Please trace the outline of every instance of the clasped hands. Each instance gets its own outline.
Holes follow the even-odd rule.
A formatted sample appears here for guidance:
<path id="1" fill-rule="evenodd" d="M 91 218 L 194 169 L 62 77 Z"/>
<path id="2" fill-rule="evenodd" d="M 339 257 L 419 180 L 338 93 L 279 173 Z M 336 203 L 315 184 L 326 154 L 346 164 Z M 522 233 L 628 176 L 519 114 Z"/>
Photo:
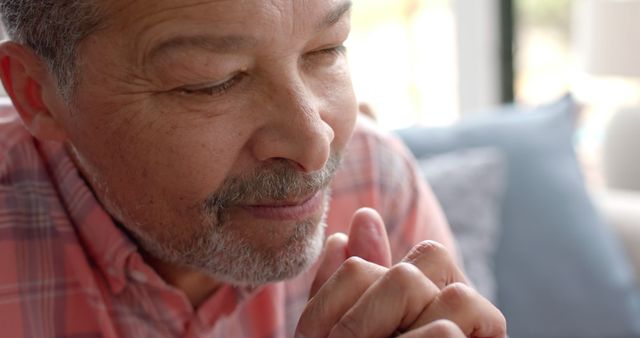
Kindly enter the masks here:
<path id="1" fill-rule="evenodd" d="M 392 266 L 389 242 L 383 222 L 376 211 L 364 208 L 357 211 L 353 218 L 348 235 L 336 233 L 327 239 L 316 277 L 312 285 L 310 297 L 296 328 L 296 337 L 312 338 L 321 337 L 338 338 L 353 337 L 454 338 L 474 337 L 481 338 L 506 338 L 506 320 L 497 308 L 468 285 L 467 280 L 445 248 L 436 242 L 426 241 L 418 244 L 397 264 Z"/>

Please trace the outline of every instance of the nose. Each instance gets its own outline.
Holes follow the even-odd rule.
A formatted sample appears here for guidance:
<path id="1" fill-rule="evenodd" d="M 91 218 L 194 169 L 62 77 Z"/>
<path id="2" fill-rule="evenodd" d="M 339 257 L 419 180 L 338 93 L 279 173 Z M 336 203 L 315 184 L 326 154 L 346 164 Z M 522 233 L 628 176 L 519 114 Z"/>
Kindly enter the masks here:
<path id="1" fill-rule="evenodd" d="M 324 167 L 329 158 L 331 150 L 331 144 L 335 136 L 333 128 L 323 119 L 323 113 L 320 101 L 301 80 L 284 81 L 273 87 L 267 100 L 268 104 L 260 111 L 267 116 L 267 121 L 254 135 L 251 146 L 254 157 L 261 162 L 272 160 L 286 160 L 293 163 L 302 171 L 306 173 L 317 171 Z"/>

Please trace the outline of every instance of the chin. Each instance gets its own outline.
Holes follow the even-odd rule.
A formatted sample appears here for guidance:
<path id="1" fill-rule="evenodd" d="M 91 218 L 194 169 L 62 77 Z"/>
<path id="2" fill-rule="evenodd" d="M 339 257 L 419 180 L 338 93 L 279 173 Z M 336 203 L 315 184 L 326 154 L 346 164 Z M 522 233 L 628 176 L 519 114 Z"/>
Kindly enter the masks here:
<path id="1" fill-rule="evenodd" d="M 302 220 L 292 223 L 280 224 L 269 222 L 269 225 L 256 223 L 249 229 L 255 234 L 267 228 L 285 230 L 272 235 L 247 237 L 233 231 L 233 221 L 227 223 L 217 236 L 219 245 L 227 239 L 228 243 L 221 245 L 226 248 L 221 255 L 225 259 L 211 259 L 205 271 L 215 278 L 233 285 L 246 286 L 256 286 L 264 284 L 293 278 L 308 269 L 312 264 L 316 262 L 321 253 L 325 239 L 326 215 L 330 198 L 330 194 L 328 190 L 323 193 L 322 203 L 316 214 Z"/>
<path id="2" fill-rule="evenodd" d="M 234 285 L 252 287 L 293 278 L 308 269 L 319 257 L 323 247 L 326 224 L 323 217 L 321 221 L 306 221 L 298 224 L 295 228 L 294 234 L 280 246 L 273 246 L 266 249 L 258 249 L 259 244 L 250 246 L 246 243 L 239 242 L 227 251 L 227 259 L 223 262 L 219 261 L 214 265 L 204 269 L 204 272 L 221 281 Z M 215 259 L 209 262 L 214 263 Z"/>

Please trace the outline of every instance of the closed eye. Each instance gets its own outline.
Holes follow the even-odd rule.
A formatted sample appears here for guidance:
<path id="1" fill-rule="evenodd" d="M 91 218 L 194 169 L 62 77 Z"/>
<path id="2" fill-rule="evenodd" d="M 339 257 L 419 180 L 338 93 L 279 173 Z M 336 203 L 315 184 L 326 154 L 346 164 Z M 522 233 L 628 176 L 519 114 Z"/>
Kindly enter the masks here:
<path id="1" fill-rule="evenodd" d="M 240 82 L 247 74 L 242 72 L 234 75 L 228 79 L 222 82 L 218 83 L 207 83 L 194 85 L 190 85 L 177 88 L 176 91 L 181 94 L 190 95 L 199 95 L 214 96 L 221 95 L 225 93 Z"/>
<path id="2" fill-rule="evenodd" d="M 343 55 L 346 54 L 346 47 L 343 45 L 333 47 L 319 50 L 319 51 L 314 52 L 312 53 L 321 54 L 339 55 Z"/>
<path id="3" fill-rule="evenodd" d="M 307 67 L 320 68 L 324 68 L 332 66 L 337 60 L 346 55 L 346 46 L 341 45 L 332 47 L 320 49 L 310 52 L 303 57 L 304 63 Z"/>

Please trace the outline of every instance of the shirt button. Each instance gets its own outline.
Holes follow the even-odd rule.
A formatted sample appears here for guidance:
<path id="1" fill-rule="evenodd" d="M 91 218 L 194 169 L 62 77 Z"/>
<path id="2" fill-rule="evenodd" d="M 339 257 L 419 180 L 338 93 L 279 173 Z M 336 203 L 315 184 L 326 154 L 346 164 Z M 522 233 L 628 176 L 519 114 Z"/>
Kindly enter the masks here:
<path id="1" fill-rule="evenodd" d="M 143 273 L 139 271 L 136 270 L 132 270 L 129 272 L 129 276 L 135 281 L 139 283 L 146 283 L 147 281 L 147 276 Z"/>

